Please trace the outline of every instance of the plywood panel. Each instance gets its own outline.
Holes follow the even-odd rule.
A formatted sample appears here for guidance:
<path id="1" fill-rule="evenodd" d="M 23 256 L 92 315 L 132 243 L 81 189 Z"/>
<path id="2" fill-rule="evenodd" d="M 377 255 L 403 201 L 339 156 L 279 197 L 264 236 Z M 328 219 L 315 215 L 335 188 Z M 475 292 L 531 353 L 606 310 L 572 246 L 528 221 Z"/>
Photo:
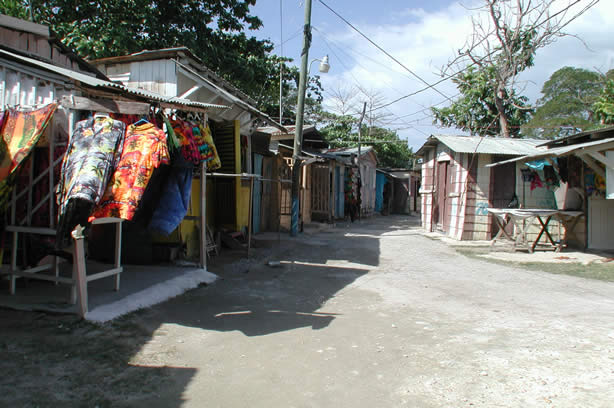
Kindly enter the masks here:
<path id="1" fill-rule="evenodd" d="M 588 218 L 589 222 L 588 241 L 588 245 L 590 249 L 600 249 L 609 250 L 614 249 L 614 200 L 596 199 L 590 198 L 588 205 L 589 211 Z"/>

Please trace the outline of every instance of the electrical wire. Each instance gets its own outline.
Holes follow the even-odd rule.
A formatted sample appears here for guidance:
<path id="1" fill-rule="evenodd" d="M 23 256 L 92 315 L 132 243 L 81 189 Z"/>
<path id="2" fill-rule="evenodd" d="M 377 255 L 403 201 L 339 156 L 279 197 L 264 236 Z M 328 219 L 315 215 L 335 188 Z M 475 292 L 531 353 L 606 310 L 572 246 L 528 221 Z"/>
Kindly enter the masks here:
<path id="1" fill-rule="evenodd" d="M 432 89 L 451 102 L 453 102 L 453 100 L 434 87 L 436 85 L 440 82 L 434 84 L 430 84 L 417 74 L 401 62 L 380 46 L 359 30 L 352 24 L 322 0 L 317 0 L 345 23 L 364 38 L 370 43 L 399 65 L 427 86 L 427 89 Z"/>

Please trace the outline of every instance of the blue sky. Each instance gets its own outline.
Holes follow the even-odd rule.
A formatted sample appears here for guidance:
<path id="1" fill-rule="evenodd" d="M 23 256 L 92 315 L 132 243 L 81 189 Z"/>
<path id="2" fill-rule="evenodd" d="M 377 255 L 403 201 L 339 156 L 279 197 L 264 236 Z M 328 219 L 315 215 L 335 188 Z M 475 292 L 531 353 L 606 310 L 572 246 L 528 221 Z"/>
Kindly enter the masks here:
<path id="1" fill-rule="evenodd" d="M 427 82 L 432 83 L 439 79 L 440 69 L 450 59 L 455 49 L 461 48 L 471 31 L 471 5 L 480 0 L 467 0 L 462 2 L 446 0 L 417 1 L 413 0 L 323 0 L 330 6 Z M 379 51 L 328 10 L 317 0 L 313 0 L 312 13 L 313 41 L 309 57 L 310 61 L 328 54 L 330 59 L 331 71 L 321 76 L 325 92 L 325 106 L 334 111 L 340 109 L 335 95 L 341 93 L 356 93 L 354 103 L 361 105 L 367 98 L 356 89 L 361 86 L 370 96 L 376 95 L 376 106 L 424 88 L 423 83 Z M 608 16 L 614 15 L 614 0 L 602 0 L 593 9 L 568 26 L 567 32 L 582 37 L 588 48 L 575 38 L 566 37 L 543 49 L 539 50 L 534 67 L 522 73 L 518 86 L 533 101 L 539 97 L 541 87 L 553 72 L 567 65 L 605 71 L 614 67 L 614 44 L 611 40 L 614 34 Z M 381 119 L 397 132 L 415 150 L 423 144 L 427 136 L 434 133 L 463 134 L 457 130 L 433 126 L 428 107 L 438 103 L 441 107 L 447 103 L 442 94 L 453 99 L 457 92 L 452 83 L 448 80 L 437 87 L 437 91 L 429 90 L 380 110 L 388 117 Z M 294 58 L 296 66 L 300 63 L 304 2 L 299 0 L 283 0 L 283 54 Z M 265 26 L 253 34 L 260 38 L 269 38 L 277 47 L 274 52 L 280 55 L 280 0 L 258 0 L 251 12 L 261 18 Z M 555 0 L 562 4 L 572 0 Z M 312 72 L 316 70 L 317 64 L 313 64 Z"/>

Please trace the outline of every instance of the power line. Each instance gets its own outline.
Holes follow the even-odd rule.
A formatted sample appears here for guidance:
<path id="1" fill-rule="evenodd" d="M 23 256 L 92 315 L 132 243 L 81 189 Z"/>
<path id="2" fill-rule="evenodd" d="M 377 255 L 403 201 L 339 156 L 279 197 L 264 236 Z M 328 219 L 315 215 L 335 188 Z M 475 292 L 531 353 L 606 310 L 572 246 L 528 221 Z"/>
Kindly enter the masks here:
<path id="1" fill-rule="evenodd" d="M 437 83 L 432 85 L 427 82 L 421 77 L 406 66 L 393 56 L 363 33 L 359 30 L 347 20 L 334 10 L 327 4 L 322 0 L 317 0 L 344 22 L 369 42 L 386 55 L 418 79 L 428 87 L 426 88 L 432 89 L 438 93 L 451 102 L 453 102 L 450 98 L 434 87 Z"/>

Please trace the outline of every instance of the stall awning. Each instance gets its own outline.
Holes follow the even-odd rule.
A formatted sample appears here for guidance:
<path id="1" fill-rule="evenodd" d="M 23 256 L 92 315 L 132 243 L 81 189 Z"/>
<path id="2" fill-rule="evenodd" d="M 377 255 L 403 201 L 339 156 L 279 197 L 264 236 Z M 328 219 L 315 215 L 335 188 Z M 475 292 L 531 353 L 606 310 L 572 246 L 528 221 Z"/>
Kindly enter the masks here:
<path id="1" fill-rule="evenodd" d="M 548 148 L 537 148 L 538 152 L 486 165 L 485 167 L 492 167 L 508 163 L 520 161 L 532 161 L 545 158 L 566 156 L 573 154 L 580 156 L 590 156 L 599 161 L 603 162 L 606 166 L 614 168 L 614 166 L 608 166 L 609 160 L 602 160 L 606 157 L 599 153 L 601 151 L 614 149 L 614 137 L 606 139 L 571 145 L 547 149 Z"/>

